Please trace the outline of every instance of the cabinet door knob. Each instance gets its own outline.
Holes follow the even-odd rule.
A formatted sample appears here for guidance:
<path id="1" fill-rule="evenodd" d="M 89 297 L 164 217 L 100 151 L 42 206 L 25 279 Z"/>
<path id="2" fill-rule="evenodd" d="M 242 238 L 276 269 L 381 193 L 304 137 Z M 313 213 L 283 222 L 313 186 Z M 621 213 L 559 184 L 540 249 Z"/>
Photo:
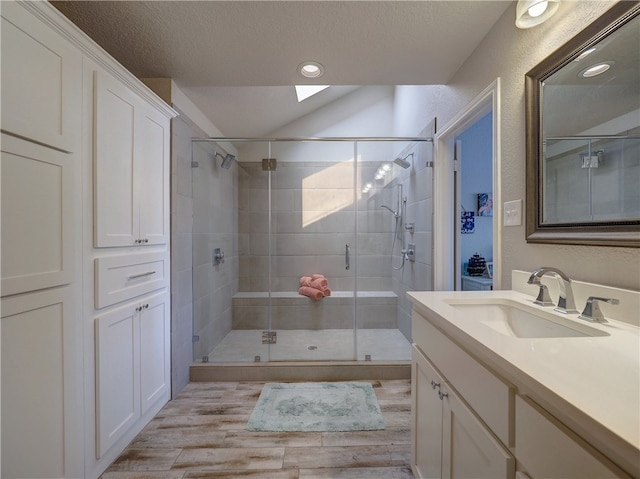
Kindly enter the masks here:
<path id="1" fill-rule="evenodd" d="M 144 240 L 144 243 L 148 243 L 149 241 L 148 237 L 147 239 L 146 237 Z"/>
<path id="2" fill-rule="evenodd" d="M 446 397 L 448 397 L 448 393 L 440 391 L 438 391 L 438 395 L 440 399 L 441 400 L 442 400 Z"/>
<path id="3" fill-rule="evenodd" d="M 433 389 L 440 388 L 440 383 L 438 383 L 433 380 L 432 379 L 430 383 L 432 388 Z"/>

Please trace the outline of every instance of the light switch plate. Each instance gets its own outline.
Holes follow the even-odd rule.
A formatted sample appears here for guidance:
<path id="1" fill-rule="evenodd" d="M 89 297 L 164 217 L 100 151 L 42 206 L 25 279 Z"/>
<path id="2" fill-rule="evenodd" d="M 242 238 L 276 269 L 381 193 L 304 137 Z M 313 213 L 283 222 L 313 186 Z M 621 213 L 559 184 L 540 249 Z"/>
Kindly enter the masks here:
<path id="1" fill-rule="evenodd" d="M 516 200 L 512 201 L 506 202 L 505 201 L 503 211 L 503 220 L 504 226 L 520 226 L 522 223 L 522 200 Z"/>

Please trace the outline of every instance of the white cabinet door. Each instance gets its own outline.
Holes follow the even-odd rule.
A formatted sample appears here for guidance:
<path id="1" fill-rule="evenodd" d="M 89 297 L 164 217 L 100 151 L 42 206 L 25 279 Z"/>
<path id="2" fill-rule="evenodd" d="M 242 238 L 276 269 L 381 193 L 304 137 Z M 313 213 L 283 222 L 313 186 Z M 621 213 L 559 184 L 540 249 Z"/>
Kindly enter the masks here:
<path id="1" fill-rule="evenodd" d="M 442 403 L 437 393 L 438 387 L 444 383 L 440 377 L 419 350 L 413 345 L 412 351 L 412 468 L 417 479 L 440 479 L 442 466 Z"/>
<path id="2" fill-rule="evenodd" d="M 453 479 L 512 479 L 515 474 L 515 459 L 489 431 L 475 415 L 448 386 L 444 386 L 441 391 L 447 395 L 443 399 L 443 465 L 442 478 Z"/>
<path id="3" fill-rule="evenodd" d="M 141 386 L 141 411 L 142 415 L 163 395 L 168 394 L 170 383 L 170 322 L 169 293 L 153 297 L 143 303 L 140 313 L 140 364 Z"/>
<path id="4" fill-rule="evenodd" d="M 147 104 L 130 90 L 105 72 L 94 71 L 95 120 L 94 125 L 94 150 L 95 160 L 94 183 L 95 198 L 94 243 L 96 247 L 126 246 L 144 244 L 166 244 L 169 238 L 170 120 Z"/>
<path id="5" fill-rule="evenodd" d="M 75 244 L 75 234 L 77 222 L 73 204 L 74 198 L 79 189 L 74 180 L 75 156 L 13 137 L 2 133 L 2 150 L 0 163 L 1 175 L 1 218 L 2 242 L 1 257 L 2 295 L 6 296 L 71 283 L 77 254 Z"/>
<path id="6" fill-rule="evenodd" d="M 137 313 L 133 305 L 111 311 L 96 320 L 96 449 L 96 457 L 100 458 L 135 422 L 140 416 L 140 375 L 139 328 L 137 322 Z"/>
<path id="7" fill-rule="evenodd" d="M 533 479 L 591 479 L 626 478 L 630 477 L 613 464 L 605 457 L 527 398 L 516 396 L 515 406 L 516 414 L 516 456 L 529 475 Z"/>
<path id="8" fill-rule="evenodd" d="M 442 378 L 427 357 L 414 345 L 412 352 L 412 425 L 413 429 L 412 454 L 412 468 L 415 476 L 419 479 L 513 479 L 515 472 L 515 460 L 512 456 L 456 394 L 449 384 Z"/>
<path id="9" fill-rule="evenodd" d="M 111 311 L 96 319 L 96 420 L 97 436 L 96 457 L 99 458 L 107 451 L 153 406 L 158 404 L 158 400 L 164 396 L 166 401 L 169 397 L 170 379 L 170 307 L 169 292 L 145 297 L 133 303 L 129 303 L 125 306 Z"/>
<path id="10" fill-rule="evenodd" d="M 94 162 L 94 210 L 94 238 L 96 246 L 121 246 L 134 245 L 139 236 L 138 213 L 134 189 L 134 162 L 135 114 L 137 99 L 132 92 L 103 71 L 95 71 L 94 76 Z"/>
<path id="11" fill-rule="evenodd" d="M 140 108 L 140 114 L 137 119 L 139 125 L 135 141 L 136 163 L 135 175 L 136 179 L 136 186 L 135 190 L 139 207 L 139 238 L 144 240 L 146 244 L 164 244 L 168 242 L 169 234 L 169 227 L 170 171 L 170 120 L 150 107 Z"/>
<path id="12" fill-rule="evenodd" d="M 82 353 L 76 346 L 82 337 L 82 330 L 76 309 L 74 291 L 70 285 L 1 299 L 1 389 L 2 465 L 0 476 L 4 478 L 43 478 L 82 477 L 84 465 L 83 459 L 82 384 Z"/>
<path id="13" fill-rule="evenodd" d="M 62 37 L 31 14 L 18 2 L 0 2 L 2 15 L 1 34 L 1 75 L 2 93 L 1 118 L 2 130 L 67 152 L 77 152 L 80 144 L 81 82 L 82 77 L 81 54 Z"/>

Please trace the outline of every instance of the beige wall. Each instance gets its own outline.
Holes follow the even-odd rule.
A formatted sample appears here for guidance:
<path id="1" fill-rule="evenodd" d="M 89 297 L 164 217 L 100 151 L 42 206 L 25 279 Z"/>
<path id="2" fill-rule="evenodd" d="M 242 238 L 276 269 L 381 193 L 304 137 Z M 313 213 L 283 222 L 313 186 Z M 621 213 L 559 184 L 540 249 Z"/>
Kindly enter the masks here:
<path id="1" fill-rule="evenodd" d="M 397 87 L 395 98 L 396 109 L 394 134 L 401 135 L 414 134 L 434 116 L 438 118 L 438 125 L 443 126 L 467 105 L 497 77 L 501 77 L 501 181 L 502 201 L 525 199 L 525 146 L 524 75 L 534 66 L 593 21 L 616 2 L 614 1 L 564 1 L 557 14 L 545 24 L 524 31 L 515 27 L 515 2 L 505 13 L 469 59 L 446 86 Z M 521 227 L 504 228 L 502 234 L 503 288 L 511 288 L 511 269 L 531 270 L 542 265 L 559 267 L 574 279 L 636 290 L 640 290 L 640 252 L 634 248 L 623 248 L 564 245 L 539 245 L 526 243 L 524 223 Z"/>

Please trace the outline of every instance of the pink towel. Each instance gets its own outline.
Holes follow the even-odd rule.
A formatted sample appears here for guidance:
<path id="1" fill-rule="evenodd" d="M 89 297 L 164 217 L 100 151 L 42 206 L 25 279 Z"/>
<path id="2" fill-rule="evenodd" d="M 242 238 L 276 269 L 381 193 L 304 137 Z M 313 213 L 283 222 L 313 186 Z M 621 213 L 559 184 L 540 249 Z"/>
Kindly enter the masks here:
<path id="1" fill-rule="evenodd" d="M 302 276 L 300 279 L 300 286 L 307 286 L 322 290 L 328 287 L 328 280 L 322 275 L 313 275 L 311 276 Z"/>
<path id="2" fill-rule="evenodd" d="M 319 300 L 323 298 L 325 294 L 321 290 L 314 288 L 306 286 L 301 286 L 298 291 L 300 295 L 306 296 L 310 298 L 315 300 Z"/>
<path id="3" fill-rule="evenodd" d="M 329 288 L 325 288 L 322 290 L 324 297 L 331 296 L 331 290 Z"/>

